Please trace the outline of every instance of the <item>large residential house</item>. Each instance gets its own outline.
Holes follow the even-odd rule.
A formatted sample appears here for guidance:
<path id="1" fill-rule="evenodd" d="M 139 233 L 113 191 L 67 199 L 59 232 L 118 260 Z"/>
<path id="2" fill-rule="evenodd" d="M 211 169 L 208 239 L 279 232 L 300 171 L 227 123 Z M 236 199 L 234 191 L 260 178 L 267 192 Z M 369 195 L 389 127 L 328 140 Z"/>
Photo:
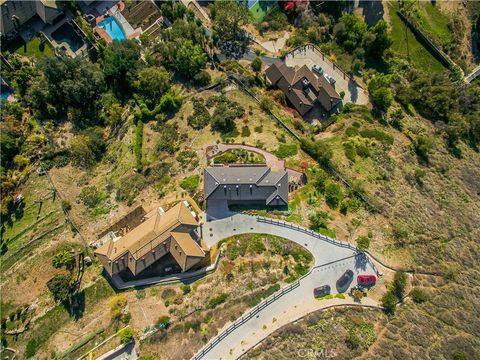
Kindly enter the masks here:
<path id="1" fill-rule="evenodd" d="M 329 114 L 335 110 L 341 103 L 341 98 L 334 88 L 324 76 L 317 76 L 305 65 L 299 68 L 288 67 L 284 62 L 276 62 L 269 67 L 266 71 L 266 75 L 272 85 L 277 87 L 281 90 L 292 105 L 296 108 L 300 115 L 304 116 L 314 108 L 319 105 Z"/>
<path id="2" fill-rule="evenodd" d="M 56 0 L 0 0 L 0 9 L 1 13 L 0 24 L 0 35 L 4 36 L 20 28 L 25 23 L 36 15 L 46 24 L 53 24 L 56 19 L 63 13 L 58 7 Z"/>
<path id="3" fill-rule="evenodd" d="M 272 171 L 269 167 L 259 166 L 230 166 L 228 167 L 208 167 L 204 169 L 204 198 L 208 204 L 213 200 L 226 200 L 229 205 L 237 204 L 248 205 L 284 206 L 288 205 L 288 173 L 285 171 Z"/>
<path id="4" fill-rule="evenodd" d="M 182 272 L 188 270 L 204 258 L 206 254 L 199 243 L 199 237 L 197 231 L 199 224 L 188 206 L 182 201 L 165 212 L 160 208 L 151 216 L 142 223 L 123 236 L 109 240 L 94 252 L 102 263 L 107 273 L 111 276 L 119 273 L 128 270 L 135 276 L 167 254 L 170 253 L 181 268 Z"/>

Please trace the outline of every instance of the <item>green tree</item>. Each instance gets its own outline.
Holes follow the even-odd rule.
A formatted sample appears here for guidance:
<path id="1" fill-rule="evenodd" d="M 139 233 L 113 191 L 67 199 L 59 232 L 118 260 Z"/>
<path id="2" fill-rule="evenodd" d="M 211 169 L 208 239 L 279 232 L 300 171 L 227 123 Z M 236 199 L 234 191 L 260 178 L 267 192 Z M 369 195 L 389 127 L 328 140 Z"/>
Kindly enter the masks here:
<path id="1" fill-rule="evenodd" d="M 369 55 L 373 56 L 377 56 L 379 57 L 383 56 L 386 50 L 389 49 L 392 44 L 392 40 L 389 34 L 387 23 L 383 19 L 379 21 L 371 28 L 369 32 L 374 35 L 373 39 L 365 49 Z"/>
<path id="2" fill-rule="evenodd" d="M 393 95 L 390 86 L 393 79 L 392 75 L 377 74 L 369 81 L 368 85 L 368 89 L 373 102 L 376 107 L 385 113 L 391 105 L 393 99 Z"/>
<path id="3" fill-rule="evenodd" d="M 211 14 L 213 18 L 213 27 L 217 36 L 224 41 L 235 41 L 244 37 L 244 33 L 242 26 L 248 23 L 249 17 L 249 13 L 246 2 L 242 1 L 219 0 L 214 2 L 214 3 L 211 7 Z"/>
<path id="4" fill-rule="evenodd" d="M 399 301 L 403 300 L 404 294 L 405 296 L 405 291 L 407 284 L 407 276 L 405 272 L 401 271 L 397 271 L 394 276 L 394 279 L 392 284 L 392 288 L 394 292 L 394 293 Z"/>
<path id="5" fill-rule="evenodd" d="M 134 84 L 136 90 L 142 98 L 144 98 L 149 104 L 154 105 L 158 103 L 162 95 L 166 93 L 170 89 L 171 85 L 171 77 L 169 73 L 162 67 L 157 67 L 153 66 L 151 67 L 147 67 L 139 71 L 137 79 Z"/>
<path id="6" fill-rule="evenodd" d="M 337 208 L 343 199 L 343 194 L 339 185 L 334 183 L 330 183 L 326 185 L 325 190 L 325 199 L 328 206 L 333 209 Z"/>
<path id="7" fill-rule="evenodd" d="M 106 148 L 106 144 L 100 129 L 98 128 L 92 128 L 83 131 L 72 139 L 71 144 L 72 161 L 74 165 L 85 168 L 88 168 L 92 166 L 101 159 Z"/>
<path id="8" fill-rule="evenodd" d="M 162 329 L 167 329 L 170 324 L 170 318 L 167 316 L 161 316 L 157 321 L 155 325 L 156 325 L 157 328 Z"/>
<path id="9" fill-rule="evenodd" d="M 216 107 L 213 115 L 211 121 L 212 129 L 218 131 L 222 133 L 227 133 L 231 131 L 235 128 L 235 122 L 236 114 L 232 111 L 228 107 L 226 103 L 221 103 Z"/>
<path id="10" fill-rule="evenodd" d="M 200 45 L 196 44 L 189 40 L 178 43 L 177 42 L 178 48 L 176 51 L 175 60 L 175 69 L 182 75 L 188 79 L 193 79 L 195 75 L 199 73 L 201 69 L 205 67 L 207 61 L 207 57 Z"/>
<path id="11" fill-rule="evenodd" d="M 60 274 L 55 276 L 47 282 L 47 287 L 52 294 L 54 298 L 57 302 L 64 302 L 69 301 L 72 288 L 71 286 L 72 280 L 70 276 L 66 275 Z"/>
<path id="12" fill-rule="evenodd" d="M 103 71 L 107 82 L 115 93 L 120 97 L 122 97 L 131 92 L 133 84 L 136 78 L 137 72 L 141 65 L 142 61 L 140 55 L 140 46 L 136 40 L 126 40 L 121 42 L 115 41 L 108 45 L 105 50 L 103 64 Z"/>
<path id="13" fill-rule="evenodd" d="M 60 118 L 65 116 L 69 111 L 73 114 L 72 118 L 78 125 L 91 124 L 97 121 L 97 113 L 99 109 L 99 101 L 100 95 L 104 88 L 104 77 L 98 65 L 92 63 L 88 60 L 79 57 L 73 58 L 64 55 L 59 57 L 46 57 L 41 60 L 38 65 L 41 75 L 33 81 L 32 85 L 29 90 L 27 99 L 38 116 L 45 118 Z"/>
<path id="14" fill-rule="evenodd" d="M 381 300 L 381 302 L 382 306 L 387 314 L 394 315 L 397 301 L 395 294 L 390 291 L 388 291 L 388 292 L 384 294 Z"/>
<path id="15" fill-rule="evenodd" d="M 126 327 L 121 331 L 119 335 L 120 337 L 121 343 L 124 344 L 128 343 L 132 341 L 134 337 L 134 333 L 132 329 L 130 327 Z"/>
<path id="16" fill-rule="evenodd" d="M 427 162 L 428 162 L 429 158 L 429 154 L 431 150 L 433 147 L 434 143 L 432 138 L 426 136 L 420 135 L 415 140 L 413 144 L 413 148 L 418 157 L 422 159 Z"/>
<path id="17" fill-rule="evenodd" d="M 258 73 L 261 71 L 263 63 L 262 59 L 259 56 L 252 61 L 251 66 L 252 69 L 256 74 L 258 77 Z"/>
<path id="18" fill-rule="evenodd" d="M 61 250 L 54 255 L 52 259 L 52 266 L 58 269 L 64 267 L 68 270 L 72 270 L 74 268 L 75 264 L 75 259 L 72 254 L 69 250 Z"/>
<path id="19" fill-rule="evenodd" d="M 365 22 L 357 17 L 355 14 L 344 13 L 339 20 L 339 22 L 335 25 L 334 30 L 334 36 L 338 43 L 342 45 L 348 51 L 352 51 L 358 48 L 363 38 L 367 31 L 367 26 Z"/>

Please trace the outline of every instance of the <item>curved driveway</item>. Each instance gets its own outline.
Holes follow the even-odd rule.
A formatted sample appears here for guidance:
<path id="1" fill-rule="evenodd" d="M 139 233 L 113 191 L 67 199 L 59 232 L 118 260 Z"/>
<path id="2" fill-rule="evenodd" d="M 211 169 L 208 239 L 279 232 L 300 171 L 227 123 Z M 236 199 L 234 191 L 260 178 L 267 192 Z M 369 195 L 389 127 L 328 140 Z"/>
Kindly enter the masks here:
<path id="1" fill-rule="evenodd" d="M 300 279 L 300 285 L 260 311 L 258 315 L 232 331 L 200 359 L 236 359 L 274 331 L 282 326 L 298 319 L 313 311 L 323 308 L 330 305 L 352 303 L 350 299 L 315 300 L 313 296 L 313 289 L 318 286 L 329 284 L 333 294 L 337 293 L 336 284 L 337 279 L 348 269 L 352 270 L 355 275 L 353 282 L 343 291 L 347 292 L 350 287 L 356 285 L 356 276 L 360 273 L 374 274 L 375 270 L 367 257 L 362 253 L 358 253 L 350 244 L 333 240 L 323 240 L 310 230 L 286 223 L 287 226 L 262 221 L 262 218 L 238 213 L 230 213 L 223 217 L 212 218 L 202 225 L 202 231 L 205 242 L 210 246 L 214 245 L 223 239 L 234 235 L 248 233 L 265 233 L 288 239 L 308 249 L 314 255 L 314 267 L 309 274 Z M 378 305 L 373 300 L 365 299 L 361 302 L 367 305 Z"/>

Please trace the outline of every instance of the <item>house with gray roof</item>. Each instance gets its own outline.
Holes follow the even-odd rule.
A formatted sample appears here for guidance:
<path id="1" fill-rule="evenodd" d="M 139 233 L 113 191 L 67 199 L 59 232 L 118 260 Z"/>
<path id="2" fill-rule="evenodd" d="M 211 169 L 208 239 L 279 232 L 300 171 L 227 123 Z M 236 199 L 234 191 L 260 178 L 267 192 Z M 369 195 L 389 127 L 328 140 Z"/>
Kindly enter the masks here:
<path id="1" fill-rule="evenodd" d="M 341 103 L 342 99 L 334 88 L 324 76 L 317 76 L 305 65 L 299 68 L 288 67 L 284 62 L 276 62 L 269 67 L 266 71 L 266 76 L 273 86 L 278 87 L 285 95 L 288 100 L 303 117 L 316 107 L 320 106 L 329 114 L 335 111 Z"/>
<path id="2" fill-rule="evenodd" d="M 246 205 L 288 206 L 288 174 L 285 170 L 279 171 L 272 171 L 269 167 L 259 166 L 231 166 L 229 167 L 208 167 L 204 169 L 204 197 L 207 203 L 212 200 L 226 200 L 229 205 L 237 204 Z"/>

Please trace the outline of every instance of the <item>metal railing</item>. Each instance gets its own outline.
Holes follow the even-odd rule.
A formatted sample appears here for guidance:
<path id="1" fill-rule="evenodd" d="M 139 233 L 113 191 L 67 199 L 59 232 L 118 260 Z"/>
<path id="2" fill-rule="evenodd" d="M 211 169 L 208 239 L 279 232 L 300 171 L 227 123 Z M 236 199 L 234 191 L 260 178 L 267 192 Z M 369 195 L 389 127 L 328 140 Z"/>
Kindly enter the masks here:
<path id="1" fill-rule="evenodd" d="M 215 337 L 192 358 L 192 360 L 198 360 L 202 358 L 213 348 L 226 337 L 236 329 L 257 315 L 261 311 L 287 293 L 300 286 L 300 280 L 306 276 L 310 274 L 311 270 L 301 278 L 289 285 L 276 292 L 263 301 L 259 304 L 243 315 L 234 322 Z"/>
<path id="2" fill-rule="evenodd" d="M 314 231 L 295 224 L 279 220 L 263 217 L 257 216 L 257 221 L 265 223 L 283 227 L 297 231 L 307 234 L 311 236 L 330 243 L 334 245 L 349 249 L 355 252 L 355 254 L 364 254 L 367 261 L 374 270 L 378 276 L 379 272 L 377 268 L 370 258 L 368 253 L 349 243 L 348 242 L 340 241 L 318 233 Z"/>

